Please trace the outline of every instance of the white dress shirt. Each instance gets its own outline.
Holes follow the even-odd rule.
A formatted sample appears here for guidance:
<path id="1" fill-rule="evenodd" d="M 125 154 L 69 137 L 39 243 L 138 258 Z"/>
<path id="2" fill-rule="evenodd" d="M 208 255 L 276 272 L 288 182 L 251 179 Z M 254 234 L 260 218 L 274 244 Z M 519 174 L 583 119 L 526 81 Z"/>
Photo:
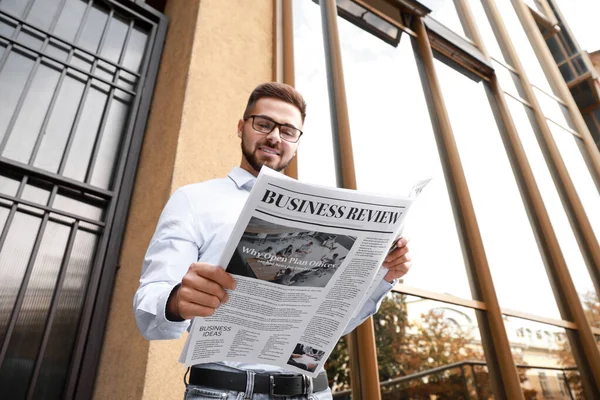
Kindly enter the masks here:
<path id="1" fill-rule="evenodd" d="M 217 179 L 185 186 L 177 190 L 170 198 L 161 215 L 145 256 L 139 287 L 134 298 L 134 311 L 138 327 L 144 337 L 150 340 L 173 339 L 179 338 L 190 326 L 190 320 L 179 322 L 169 321 L 166 317 L 166 304 L 172 290 L 179 283 L 193 262 L 204 262 L 216 265 L 253 186 L 256 178 L 248 172 L 236 166 L 229 174 L 227 178 Z M 383 281 L 358 314 L 349 323 L 344 333 L 348 333 L 370 316 L 376 312 L 383 296 L 391 290 L 392 284 Z M 274 372 L 286 372 L 282 368 L 269 365 L 234 362 L 223 363 L 234 368 Z"/>

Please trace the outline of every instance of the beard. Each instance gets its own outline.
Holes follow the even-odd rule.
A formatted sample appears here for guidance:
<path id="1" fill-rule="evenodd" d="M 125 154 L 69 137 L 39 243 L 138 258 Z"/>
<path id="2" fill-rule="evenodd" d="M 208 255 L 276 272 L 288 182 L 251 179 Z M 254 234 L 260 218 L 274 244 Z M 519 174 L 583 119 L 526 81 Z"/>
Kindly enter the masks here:
<path id="1" fill-rule="evenodd" d="M 248 163 L 255 171 L 260 172 L 261 168 L 266 165 L 268 167 L 276 171 L 280 172 L 288 166 L 292 159 L 291 156 L 289 160 L 286 160 L 281 157 L 279 163 L 272 161 L 260 161 L 257 155 L 257 150 L 259 146 L 263 146 L 271 148 L 276 149 L 276 147 L 271 146 L 267 140 L 255 144 L 255 149 L 250 149 L 246 144 L 244 138 L 245 135 L 243 133 L 241 143 L 241 149 L 244 157 Z"/>

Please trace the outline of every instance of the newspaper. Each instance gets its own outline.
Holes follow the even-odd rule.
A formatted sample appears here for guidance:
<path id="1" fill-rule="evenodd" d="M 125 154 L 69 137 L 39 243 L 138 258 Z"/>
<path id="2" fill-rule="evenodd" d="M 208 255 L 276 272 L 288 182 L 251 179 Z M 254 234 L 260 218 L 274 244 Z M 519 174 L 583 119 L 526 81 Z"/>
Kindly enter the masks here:
<path id="1" fill-rule="evenodd" d="M 180 359 L 187 366 L 207 362 L 232 361 L 269 364 L 314 377 L 318 374 L 349 322 L 388 271 L 380 267 L 399 235 L 405 216 L 415 197 L 387 197 L 362 193 L 357 191 L 319 186 L 298 182 L 263 166 L 221 257 L 220 262 L 236 279 L 236 290 L 228 291 L 229 301 L 219 307 L 212 316 L 194 319 Z"/>

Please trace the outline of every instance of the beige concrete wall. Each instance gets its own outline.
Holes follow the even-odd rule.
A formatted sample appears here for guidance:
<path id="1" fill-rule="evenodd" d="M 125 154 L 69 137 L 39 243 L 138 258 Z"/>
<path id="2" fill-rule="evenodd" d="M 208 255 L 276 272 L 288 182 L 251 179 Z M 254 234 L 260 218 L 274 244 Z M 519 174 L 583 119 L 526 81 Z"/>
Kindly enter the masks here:
<path id="1" fill-rule="evenodd" d="M 118 271 L 95 391 L 95 399 L 182 399 L 184 368 L 176 362 L 184 340 L 147 342 L 137 331 L 131 305 L 137 286 L 145 249 L 153 233 L 160 212 L 172 191 L 185 184 L 224 176 L 240 161 L 239 140 L 236 134 L 236 125 L 243 112 L 250 91 L 259 83 L 270 80 L 272 75 L 272 36 L 273 0 L 168 0 L 165 12 L 171 20 L 145 138 L 121 255 L 121 267 Z"/>

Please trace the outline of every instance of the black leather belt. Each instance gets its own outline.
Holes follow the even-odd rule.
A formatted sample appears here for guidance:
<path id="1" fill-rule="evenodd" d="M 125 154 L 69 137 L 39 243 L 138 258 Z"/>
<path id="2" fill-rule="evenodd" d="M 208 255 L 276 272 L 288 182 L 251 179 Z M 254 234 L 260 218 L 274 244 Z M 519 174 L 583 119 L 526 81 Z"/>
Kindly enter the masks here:
<path id="1" fill-rule="evenodd" d="M 254 379 L 254 393 L 260 393 L 269 394 L 273 396 L 293 396 L 322 391 L 328 389 L 328 382 L 326 372 L 321 372 L 315 379 L 301 374 L 278 374 L 256 373 Z M 192 367 L 190 373 L 189 384 L 204 386 L 217 389 L 244 392 L 246 388 L 247 373 L 243 372 L 236 372 L 222 371 L 197 367 Z"/>

